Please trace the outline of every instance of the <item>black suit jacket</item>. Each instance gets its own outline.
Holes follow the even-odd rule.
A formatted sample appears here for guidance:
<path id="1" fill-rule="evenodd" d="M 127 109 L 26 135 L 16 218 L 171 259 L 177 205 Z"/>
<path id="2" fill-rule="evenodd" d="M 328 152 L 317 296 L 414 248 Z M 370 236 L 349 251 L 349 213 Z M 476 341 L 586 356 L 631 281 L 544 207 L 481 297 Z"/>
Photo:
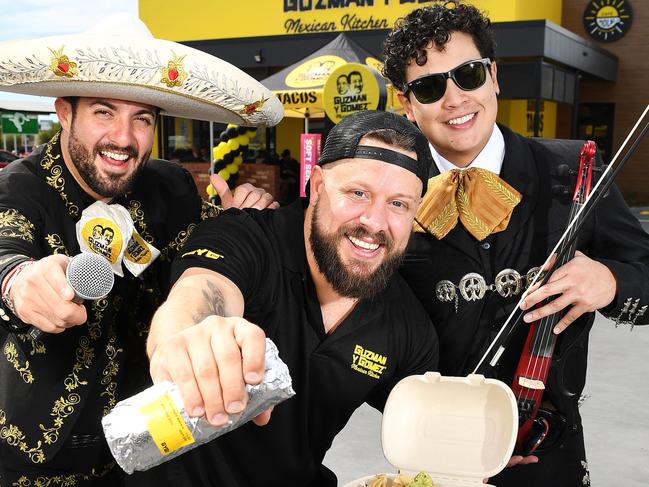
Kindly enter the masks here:
<path id="1" fill-rule="evenodd" d="M 560 176 L 558 167 L 564 163 L 576 169 L 581 142 L 572 141 L 550 141 L 523 137 L 500 125 L 505 141 L 505 155 L 500 176 L 522 194 L 522 200 L 514 210 L 507 230 L 492 235 L 479 242 L 465 230 L 460 222 L 446 237 L 440 240 L 428 234 L 414 234 L 401 272 L 427 310 L 438 332 L 440 343 L 440 371 L 447 375 L 465 375 L 471 372 L 519 299 L 521 294 L 503 297 L 493 289 L 487 290 L 482 299 L 468 300 L 461 296 L 457 287 L 463 277 L 473 272 L 483 277 L 487 285 L 492 285 L 500 271 L 515 270 L 523 277 L 532 267 L 541 266 L 564 231 L 569 217 L 574 176 Z M 649 305 L 649 237 L 629 210 L 617 188 L 613 187 L 586 223 L 578 238 L 577 249 L 608 266 L 617 279 L 618 289 L 614 302 L 601 312 L 623 323 L 646 324 L 649 320 L 649 313 L 641 314 L 643 306 Z M 585 381 L 588 333 L 594 319 L 594 312 L 581 317 L 559 336 L 545 396 L 552 400 L 558 409 L 575 409 Z M 498 368 L 487 372 L 510 384 L 520 355 L 528 326 L 517 326 L 517 331 Z M 442 302 L 436 296 L 436 286 L 441 281 L 449 281 L 455 285 L 456 300 Z M 569 185 L 570 191 L 566 194 L 556 194 L 558 185 Z M 439 173 L 435 165 L 431 170 L 431 177 Z M 624 313 L 624 305 L 629 299 L 631 304 Z"/>

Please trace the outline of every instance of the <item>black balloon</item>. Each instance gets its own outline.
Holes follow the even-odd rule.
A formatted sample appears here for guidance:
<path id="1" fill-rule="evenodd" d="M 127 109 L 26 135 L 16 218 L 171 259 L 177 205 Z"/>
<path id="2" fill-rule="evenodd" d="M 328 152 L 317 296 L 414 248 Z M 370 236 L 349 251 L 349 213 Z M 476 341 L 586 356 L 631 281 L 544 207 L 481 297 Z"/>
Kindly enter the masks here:
<path id="1" fill-rule="evenodd" d="M 226 142 L 228 141 L 230 137 L 227 132 L 228 131 L 224 131 L 220 133 L 219 137 L 221 141 Z"/>
<path id="2" fill-rule="evenodd" d="M 231 127 L 227 129 L 226 132 L 229 138 L 233 138 L 237 136 L 238 135 L 237 128 L 238 127 Z"/>
<path id="3" fill-rule="evenodd" d="M 225 167 L 228 163 L 223 160 L 224 159 L 219 159 L 214 162 L 214 166 L 213 172 L 216 173 Z"/>
<path id="4" fill-rule="evenodd" d="M 248 130 L 248 128 L 243 126 L 239 126 L 238 125 L 237 130 L 238 135 L 244 135 Z"/>
<path id="5" fill-rule="evenodd" d="M 226 153 L 223 157 L 223 161 L 224 160 L 226 164 L 232 163 L 234 159 L 235 155 L 233 152 L 228 152 L 230 153 Z"/>

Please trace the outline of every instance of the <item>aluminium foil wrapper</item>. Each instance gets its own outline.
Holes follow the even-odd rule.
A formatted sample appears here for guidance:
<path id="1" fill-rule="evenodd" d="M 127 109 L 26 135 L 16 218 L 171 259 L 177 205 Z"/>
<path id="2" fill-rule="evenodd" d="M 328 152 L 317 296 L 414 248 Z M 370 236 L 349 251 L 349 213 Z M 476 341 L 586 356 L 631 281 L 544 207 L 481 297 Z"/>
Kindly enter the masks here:
<path id="1" fill-rule="evenodd" d="M 247 385 L 248 401 L 246 408 L 240 413 L 231 416 L 226 424 L 218 427 L 211 424 L 203 417 L 190 417 L 184 409 L 180 394 L 176 386 L 170 382 L 158 383 L 138 394 L 117 403 L 111 412 L 102 419 L 102 424 L 108 445 L 116 461 L 125 472 L 143 471 L 176 457 L 196 447 L 237 428 L 267 409 L 293 396 L 292 383 L 288 368 L 278 355 L 278 351 L 274 343 L 266 338 L 265 369 L 263 381 L 257 385 Z"/>

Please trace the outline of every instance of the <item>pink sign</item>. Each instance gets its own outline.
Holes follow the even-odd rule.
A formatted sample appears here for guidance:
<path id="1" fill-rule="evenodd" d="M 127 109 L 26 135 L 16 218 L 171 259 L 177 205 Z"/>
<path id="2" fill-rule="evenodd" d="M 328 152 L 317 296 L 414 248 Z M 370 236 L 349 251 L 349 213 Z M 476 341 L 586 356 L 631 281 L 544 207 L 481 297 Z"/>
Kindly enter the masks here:
<path id="1" fill-rule="evenodd" d="M 300 197 L 306 197 L 305 189 L 310 177 L 313 166 L 316 165 L 320 155 L 321 134 L 301 134 L 300 178 Z"/>

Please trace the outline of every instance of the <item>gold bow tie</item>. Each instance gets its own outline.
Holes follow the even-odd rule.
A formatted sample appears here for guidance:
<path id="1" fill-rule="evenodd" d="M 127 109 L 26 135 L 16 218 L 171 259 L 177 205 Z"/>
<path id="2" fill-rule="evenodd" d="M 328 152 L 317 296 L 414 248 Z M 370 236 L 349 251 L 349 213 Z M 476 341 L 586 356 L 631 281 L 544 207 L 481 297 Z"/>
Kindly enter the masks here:
<path id="1" fill-rule="evenodd" d="M 491 234 L 506 230 L 513 208 L 521 201 L 521 194 L 491 171 L 478 168 L 471 168 L 466 170 L 450 170 L 429 179 L 427 192 L 418 209 L 415 220 L 414 229 L 419 232 L 429 232 L 440 240 L 457 225 L 458 218 L 467 230 L 479 241 Z"/>

